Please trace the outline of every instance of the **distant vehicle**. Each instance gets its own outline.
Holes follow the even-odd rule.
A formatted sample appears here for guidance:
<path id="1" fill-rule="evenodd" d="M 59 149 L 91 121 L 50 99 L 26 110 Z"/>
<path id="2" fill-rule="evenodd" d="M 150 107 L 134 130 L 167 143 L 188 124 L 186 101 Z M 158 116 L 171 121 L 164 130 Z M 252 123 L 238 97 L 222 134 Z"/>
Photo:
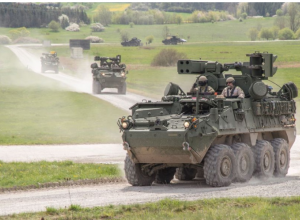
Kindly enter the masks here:
<path id="1" fill-rule="evenodd" d="M 135 37 L 131 39 L 132 40 L 121 42 L 122 47 L 123 46 L 141 46 L 142 45 L 141 40 Z"/>
<path id="2" fill-rule="evenodd" d="M 181 38 L 175 37 L 177 36 L 171 36 L 173 37 L 169 37 L 162 41 L 162 43 L 164 43 L 166 45 L 178 45 L 176 44 L 181 43 L 186 42 L 186 40 Z"/>
<path id="3" fill-rule="evenodd" d="M 169 83 L 161 100 L 156 102 L 146 101 L 136 103 L 130 108 L 132 112 L 128 117 L 123 116 L 118 121 L 118 125 L 122 133 L 123 148 L 128 152 L 125 161 L 125 174 L 129 183 L 134 186 L 149 186 L 154 182 L 167 185 L 175 177 L 180 180 L 192 180 L 201 172 L 208 185 L 215 187 L 227 186 L 234 182 L 248 182 L 253 175 L 264 178 L 276 176 L 283 177 L 288 173 L 290 161 L 290 150 L 296 139 L 296 98 L 299 91 L 293 82 L 284 83 L 276 92 L 272 92 L 272 87 L 265 84 L 276 72 L 277 68 L 272 65 L 278 56 L 265 52 L 261 53 L 256 52 L 252 54 L 247 54 L 250 58 L 249 62 L 238 62 L 221 64 L 216 61 L 194 60 L 178 60 L 177 65 L 177 74 L 197 74 L 196 84 L 198 84 L 200 75 L 208 77 L 208 83 L 216 92 L 215 94 L 198 92 L 187 94 L 176 84 Z M 225 97 L 221 95 L 223 90 L 227 85 L 225 80 L 230 77 L 234 77 L 234 86 L 239 86 L 245 93 L 245 98 L 240 98 L 233 96 Z M 224 73 L 233 70 L 241 72 L 235 75 Z"/>
<path id="4" fill-rule="evenodd" d="M 126 66 L 125 64 L 121 64 L 121 55 L 117 55 L 116 57 L 105 57 L 95 56 L 94 60 L 96 61 L 100 61 L 100 66 L 99 66 L 95 63 L 91 64 L 92 71 L 93 77 L 93 94 L 100 94 L 103 89 L 106 88 L 117 88 L 119 94 L 126 94 L 126 76 L 128 73 L 128 71 L 126 71 Z"/>
<path id="5" fill-rule="evenodd" d="M 43 56 L 41 58 L 41 72 L 43 73 L 48 70 L 52 70 L 56 72 L 54 73 L 58 73 L 59 71 L 58 66 L 59 68 L 59 58 L 57 57 L 57 53 L 54 51 L 50 51 L 50 53 L 42 53 Z"/>

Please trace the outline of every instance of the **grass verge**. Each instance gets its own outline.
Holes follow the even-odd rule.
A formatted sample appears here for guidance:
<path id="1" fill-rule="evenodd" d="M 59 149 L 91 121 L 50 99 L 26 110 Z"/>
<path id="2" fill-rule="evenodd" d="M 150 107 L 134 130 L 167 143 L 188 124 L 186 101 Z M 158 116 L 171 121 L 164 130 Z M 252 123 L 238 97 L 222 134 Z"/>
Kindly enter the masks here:
<path id="1" fill-rule="evenodd" d="M 153 203 L 129 205 L 119 205 L 117 206 L 111 205 L 103 207 L 88 208 L 84 208 L 79 205 L 74 204 L 65 209 L 58 209 L 51 207 L 47 207 L 45 212 L 33 213 L 27 213 L 0 217 L 0 219 L 6 220 L 7 219 L 25 220 L 30 219 L 40 219 L 42 216 L 45 219 L 70 219 L 74 220 L 85 219 L 124 219 L 137 220 L 142 219 L 146 220 L 155 219 L 159 220 L 172 219 L 180 220 L 183 219 L 195 220 L 202 219 L 223 219 L 234 220 L 238 219 L 249 220 L 254 220 L 275 219 L 273 220 L 289 219 L 294 220 L 299 219 L 300 211 L 299 207 L 300 197 L 278 198 L 262 198 L 253 197 L 249 198 L 243 198 L 231 199 L 227 198 L 217 199 L 209 199 L 194 201 L 182 201 L 166 199 Z"/>
<path id="2" fill-rule="evenodd" d="M 3 163 L 5 162 L 0 161 L 0 189 L 3 189 L 29 187 L 34 188 L 45 187 L 45 183 L 63 183 L 68 181 L 89 180 L 97 180 L 106 178 L 111 179 L 115 178 L 119 178 L 122 176 L 122 172 L 117 165 L 100 164 L 84 163 L 86 164 L 74 163 L 72 161 L 54 162 L 48 162 L 44 161 L 27 163 L 21 162 Z"/>

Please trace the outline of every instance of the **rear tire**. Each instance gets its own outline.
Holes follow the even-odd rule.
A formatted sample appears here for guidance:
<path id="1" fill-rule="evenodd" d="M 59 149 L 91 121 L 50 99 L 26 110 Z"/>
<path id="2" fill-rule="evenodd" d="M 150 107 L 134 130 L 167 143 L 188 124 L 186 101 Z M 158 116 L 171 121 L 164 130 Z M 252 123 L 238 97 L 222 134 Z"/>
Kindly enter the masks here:
<path id="1" fill-rule="evenodd" d="M 233 145 L 232 148 L 235 154 L 237 162 L 237 171 L 235 181 L 240 182 L 246 182 L 250 180 L 252 176 L 253 175 L 255 162 L 254 161 L 254 157 L 253 153 L 251 149 L 247 144 L 243 143 L 237 143 Z"/>
<path id="2" fill-rule="evenodd" d="M 221 144 L 210 147 L 204 159 L 204 177 L 206 181 L 207 184 L 214 187 L 218 187 L 229 186 L 234 179 L 236 175 L 236 159 L 233 151 L 229 146 L 222 144 Z"/>
<path id="3" fill-rule="evenodd" d="M 196 177 L 197 171 L 197 169 L 187 168 L 177 168 L 176 170 L 175 177 L 179 180 L 192 180 Z"/>
<path id="4" fill-rule="evenodd" d="M 271 145 L 273 146 L 275 161 L 275 162 L 274 176 L 281 177 L 285 177 L 288 172 L 290 161 L 290 152 L 289 147 L 286 141 L 287 140 L 285 140 L 281 138 L 277 138 L 271 141 Z"/>
<path id="5" fill-rule="evenodd" d="M 166 168 L 158 171 L 155 177 L 155 183 L 160 184 L 170 184 L 171 181 L 174 177 L 175 171 L 176 173 L 176 168 L 170 167 L 168 168 Z"/>
<path id="6" fill-rule="evenodd" d="M 94 79 L 93 80 L 93 89 L 92 87 L 93 91 L 93 94 L 100 94 L 102 89 L 101 90 L 101 86 L 100 82 Z"/>
<path id="7" fill-rule="evenodd" d="M 127 153 L 124 166 L 125 174 L 126 177 L 129 184 L 130 184 L 133 186 L 150 186 L 154 180 L 156 175 L 156 174 L 149 176 L 148 175 L 143 173 L 141 169 L 141 165 L 139 164 L 135 164 L 129 157 Z"/>
<path id="8" fill-rule="evenodd" d="M 274 153 L 273 148 L 270 142 L 263 140 L 258 140 L 253 150 L 255 161 L 255 169 L 254 174 L 259 177 L 272 177 L 274 172 L 275 162 Z"/>

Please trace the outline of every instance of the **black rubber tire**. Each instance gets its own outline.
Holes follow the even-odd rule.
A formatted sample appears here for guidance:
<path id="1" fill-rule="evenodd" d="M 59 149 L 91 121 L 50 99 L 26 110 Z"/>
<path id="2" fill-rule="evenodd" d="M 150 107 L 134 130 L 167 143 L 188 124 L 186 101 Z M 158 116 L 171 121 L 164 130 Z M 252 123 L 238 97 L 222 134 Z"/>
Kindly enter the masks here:
<path id="1" fill-rule="evenodd" d="M 285 177 L 288 172 L 290 161 L 290 152 L 288 144 L 286 140 L 281 138 L 276 138 L 271 141 L 271 145 L 273 146 L 275 161 L 274 176 L 279 177 Z"/>
<path id="2" fill-rule="evenodd" d="M 183 168 L 181 167 L 176 169 L 175 177 L 179 180 L 192 180 L 196 177 L 197 171 L 197 169 L 187 168 Z"/>
<path id="3" fill-rule="evenodd" d="M 233 150 L 234 151 L 237 163 L 237 168 L 236 177 L 234 181 L 239 182 L 246 182 L 250 180 L 253 174 L 255 164 L 254 157 L 253 153 L 251 149 L 247 144 L 243 143 L 236 143 L 231 147 Z"/>
<path id="4" fill-rule="evenodd" d="M 257 140 L 255 147 L 251 148 L 254 154 L 255 164 L 254 175 L 260 177 L 265 178 L 272 177 L 274 172 L 275 162 L 274 152 L 271 143 L 265 140 Z"/>
<path id="5" fill-rule="evenodd" d="M 228 146 L 223 144 L 219 144 L 211 147 L 210 148 L 205 156 L 204 161 L 204 177 L 206 181 L 207 184 L 214 187 L 220 187 L 229 186 L 235 178 L 237 168 L 235 155 L 232 149 Z"/>
<path id="6" fill-rule="evenodd" d="M 147 175 L 142 172 L 140 164 L 135 164 L 129 157 L 127 153 L 124 166 L 125 174 L 126 177 L 129 184 L 130 184 L 133 186 L 150 186 L 153 182 L 155 178 L 156 174 L 156 173 L 150 176 Z"/>
<path id="7" fill-rule="evenodd" d="M 155 177 L 155 183 L 160 184 L 170 184 L 171 181 L 174 177 L 175 171 L 176 173 L 176 168 L 170 167 L 168 168 L 166 168 L 158 171 Z"/>
<path id="8" fill-rule="evenodd" d="M 127 86 L 126 82 L 124 82 L 123 85 L 118 88 L 118 93 L 121 94 L 126 94 Z"/>
<path id="9" fill-rule="evenodd" d="M 102 89 L 101 90 L 101 86 L 100 82 L 94 79 L 93 80 L 93 85 L 92 86 L 93 94 L 100 94 Z"/>

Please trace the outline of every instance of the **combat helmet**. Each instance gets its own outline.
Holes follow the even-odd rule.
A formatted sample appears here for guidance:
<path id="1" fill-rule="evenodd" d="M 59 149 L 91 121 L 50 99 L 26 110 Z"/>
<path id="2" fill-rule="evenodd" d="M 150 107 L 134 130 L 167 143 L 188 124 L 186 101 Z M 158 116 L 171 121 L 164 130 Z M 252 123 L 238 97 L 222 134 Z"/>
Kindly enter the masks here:
<path id="1" fill-rule="evenodd" d="M 205 86 L 207 84 L 208 80 L 206 76 L 200 76 L 199 81 L 199 85 L 201 86 Z"/>

